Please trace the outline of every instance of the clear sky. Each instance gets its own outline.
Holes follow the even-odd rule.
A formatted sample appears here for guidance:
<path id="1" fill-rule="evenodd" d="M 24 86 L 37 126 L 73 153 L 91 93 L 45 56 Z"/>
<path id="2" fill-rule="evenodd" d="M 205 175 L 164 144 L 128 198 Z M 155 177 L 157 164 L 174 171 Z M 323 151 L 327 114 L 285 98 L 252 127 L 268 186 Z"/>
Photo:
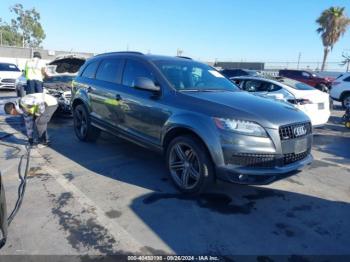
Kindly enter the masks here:
<path id="1" fill-rule="evenodd" d="M 184 50 L 184 54 L 199 59 L 212 61 L 216 58 L 220 60 L 259 61 L 296 61 L 300 51 L 302 61 L 321 61 L 323 52 L 322 42 L 316 32 L 317 25 L 315 21 L 322 11 L 331 6 L 344 6 L 350 16 L 350 0 L 188 0 L 68 0 L 51 1 L 45 0 L 25 0 L 21 2 L 26 8 L 35 7 L 42 15 L 42 23 L 47 35 L 43 44 L 46 49 L 98 52 L 124 50 L 128 49 L 158 54 L 175 55 L 178 47 Z M 349 32 L 337 43 L 329 57 L 329 61 L 340 61 L 342 52 L 347 49 L 350 54 L 350 27 Z M 8 21 L 12 15 L 9 11 L 9 6 L 21 1 L 17 0 L 1 0 L 0 9 L 0 17 Z"/>

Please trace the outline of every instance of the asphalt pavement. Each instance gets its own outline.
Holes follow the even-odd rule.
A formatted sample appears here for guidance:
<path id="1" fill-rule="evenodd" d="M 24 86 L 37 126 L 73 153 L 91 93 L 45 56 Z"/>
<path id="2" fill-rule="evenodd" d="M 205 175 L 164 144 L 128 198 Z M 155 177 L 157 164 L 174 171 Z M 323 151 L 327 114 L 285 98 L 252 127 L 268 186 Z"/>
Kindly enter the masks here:
<path id="1" fill-rule="evenodd" d="M 201 254 L 224 255 L 250 254 L 257 255 L 335 255 L 350 254 L 350 131 L 341 125 L 340 119 L 343 112 L 337 107 L 326 127 L 315 129 L 313 153 L 315 159 L 312 165 L 296 175 L 267 186 L 244 186 L 218 182 L 206 193 L 197 197 L 186 196 L 177 192 L 168 176 L 162 157 L 147 150 L 104 133 L 96 143 L 79 142 L 74 133 L 72 119 L 65 117 L 55 117 L 50 124 L 49 131 L 52 142 L 51 147 L 33 150 L 26 195 L 21 209 L 9 229 L 8 241 L 1 254 L 61 255 L 112 254 Z M 17 171 L 19 156 L 24 153 L 25 137 L 20 117 L 6 117 L 0 114 L 0 134 L 13 134 L 2 141 L 18 146 L 21 151 L 0 145 L 0 167 L 5 185 L 9 211 L 13 206 L 16 198 L 18 182 Z M 0 107 L 5 100 L 13 99 L 14 93 L 1 92 Z"/>

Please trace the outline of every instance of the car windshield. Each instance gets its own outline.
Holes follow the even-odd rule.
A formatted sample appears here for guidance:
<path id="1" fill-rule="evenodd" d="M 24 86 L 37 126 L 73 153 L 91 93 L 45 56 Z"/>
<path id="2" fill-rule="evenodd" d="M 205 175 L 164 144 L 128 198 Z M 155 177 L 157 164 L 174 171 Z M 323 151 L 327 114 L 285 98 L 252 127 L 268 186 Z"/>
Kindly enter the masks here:
<path id="1" fill-rule="evenodd" d="M 213 68 L 207 65 L 189 60 L 190 61 L 155 61 L 156 66 L 157 66 L 174 88 L 180 91 L 215 91 L 220 90 L 233 91 L 237 91 L 240 89 L 238 87 Z"/>
<path id="2" fill-rule="evenodd" d="M 278 81 L 282 82 L 284 84 L 297 90 L 316 90 L 313 87 L 308 85 L 301 82 L 296 81 L 288 78 L 284 78 Z"/>
<path id="3" fill-rule="evenodd" d="M 0 71 L 7 71 L 20 72 L 20 71 L 16 65 L 12 64 L 4 63 L 0 63 Z"/>

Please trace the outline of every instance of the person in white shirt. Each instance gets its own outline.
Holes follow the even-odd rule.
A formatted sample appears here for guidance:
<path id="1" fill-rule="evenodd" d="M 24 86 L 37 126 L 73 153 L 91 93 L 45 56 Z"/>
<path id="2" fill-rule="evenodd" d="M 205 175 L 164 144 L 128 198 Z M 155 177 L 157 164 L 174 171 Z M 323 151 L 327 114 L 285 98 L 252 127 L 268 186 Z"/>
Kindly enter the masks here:
<path id="1" fill-rule="evenodd" d="M 16 102 L 12 102 L 6 103 L 4 108 L 6 113 L 12 115 L 17 115 L 22 114 L 24 118 L 29 143 L 32 147 L 37 141 L 40 144 L 47 146 L 49 143 L 49 139 L 47 131 L 47 125 L 51 119 L 58 106 L 56 98 L 50 95 L 43 93 L 36 93 L 27 95 L 21 98 Z"/>
<path id="2" fill-rule="evenodd" d="M 27 61 L 25 68 L 25 76 L 27 80 L 27 83 L 26 94 L 41 93 L 43 92 L 43 79 L 44 79 L 46 75 L 45 70 L 45 65 L 44 61 L 41 60 L 41 56 L 40 52 L 34 52 L 33 57 L 33 58 Z"/>

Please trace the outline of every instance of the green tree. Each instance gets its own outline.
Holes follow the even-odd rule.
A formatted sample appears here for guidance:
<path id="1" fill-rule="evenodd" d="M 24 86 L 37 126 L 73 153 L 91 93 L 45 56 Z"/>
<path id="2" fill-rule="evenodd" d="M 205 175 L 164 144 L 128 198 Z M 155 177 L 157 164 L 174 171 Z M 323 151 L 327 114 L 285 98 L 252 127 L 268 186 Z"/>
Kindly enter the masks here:
<path id="1" fill-rule="evenodd" d="M 321 71 L 324 71 L 327 58 L 328 54 L 333 48 L 335 44 L 346 31 L 348 26 L 350 22 L 349 18 L 344 14 L 345 7 L 331 7 L 323 11 L 320 16 L 316 21 L 319 25 L 317 31 L 321 36 L 324 48 L 323 62 L 322 64 Z"/>
<path id="2" fill-rule="evenodd" d="M 0 17 L 0 43 L 1 45 L 10 46 L 20 46 L 22 43 L 22 37 L 19 33 L 15 31 L 13 27 L 2 21 Z"/>
<path id="3" fill-rule="evenodd" d="M 40 14 L 34 8 L 25 10 L 21 4 L 17 4 L 10 8 L 10 11 L 16 15 L 15 19 L 11 19 L 11 26 L 14 31 L 22 35 L 23 45 L 29 47 L 35 47 L 33 48 L 39 47 L 46 36 L 42 26 L 40 22 Z"/>

